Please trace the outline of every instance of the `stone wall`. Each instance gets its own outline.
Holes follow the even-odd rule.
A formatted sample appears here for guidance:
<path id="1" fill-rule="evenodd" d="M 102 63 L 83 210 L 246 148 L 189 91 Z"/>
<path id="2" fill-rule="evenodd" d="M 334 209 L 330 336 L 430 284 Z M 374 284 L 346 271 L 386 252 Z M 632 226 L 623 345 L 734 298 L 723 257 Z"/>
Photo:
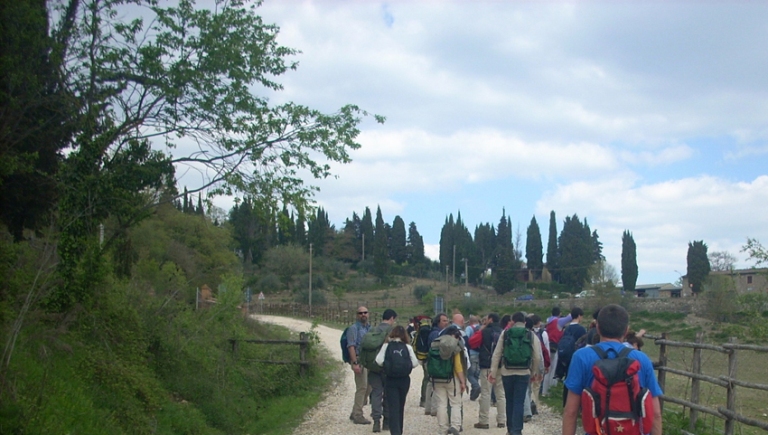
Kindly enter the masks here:
<path id="1" fill-rule="evenodd" d="M 697 297 L 689 297 L 685 298 L 633 298 L 629 303 L 632 311 L 646 311 L 654 313 L 667 312 L 673 312 L 689 314 L 693 314 L 697 316 L 703 316 L 705 309 L 705 303 L 703 298 Z"/>

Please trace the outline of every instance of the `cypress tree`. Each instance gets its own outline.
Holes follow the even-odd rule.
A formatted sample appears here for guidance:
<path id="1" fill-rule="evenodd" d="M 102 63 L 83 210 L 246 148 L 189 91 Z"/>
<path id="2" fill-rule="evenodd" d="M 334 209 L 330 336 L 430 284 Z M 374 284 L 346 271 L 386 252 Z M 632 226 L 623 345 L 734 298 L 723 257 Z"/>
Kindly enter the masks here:
<path id="1" fill-rule="evenodd" d="M 404 263 L 407 259 L 408 255 L 406 247 L 406 234 L 405 225 L 403 220 L 399 215 L 394 218 L 392 229 L 392 234 L 391 249 L 392 259 L 399 265 Z"/>
<path id="2" fill-rule="evenodd" d="M 621 275 L 624 291 L 630 293 L 635 291 L 638 274 L 638 269 L 636 255 L 636 245 L 632 235 L 628 230 L 625 230 L 622 237 Z"/>
<path id="3" fill-rule="evenodd" d="M 535 280 L 540 280 L 542 275 L 543 261 L 543 248 L 540 230 L 537 221 L 534 215 L 527 230 L 526 249 L 526 257 L 528 269 L 532 271 Z"/>
<path id="4" fill-rule="evenodd" d="M 387 278 L 389 261 L 387 241 L 388 237 L 383 218 L 381 212 L 380 207 L 377 207 L 376 222 L 373 247 L 374 263 L 374 271 L 375 275 L 382 279 Z"/>
<path id="5" fill-rule="evenodd" d="M 411 264 L 419 264 L 424 263 L 425 259 L 423 239 L 416 226 L 415 222 L 411 222 L 409 226 L 408 235 L 408 262 Z"/>
<path id="6" fill-rule="evenodd" d="M 703 289 L 703 285 L 709 274 L 711 269 L 707 253 L 708 247 L 703 241 L 695 241 L 689 244 L 687 255 L 687 275 L 689 284 L 694 295 L 698 295 Z"/>
<path id="7" fill-rule="evenodd" d="M 370 209 L 366 206 L 361 223 L 361 247 L 364 243 L 364 254 L 363 258 L 370 259 L 373 254 L 374 238 L 374 233 L 373 220 L 372 215 Z"/>
<path id="8" fill-rule="evenodd" d="M 511 239 L 511 228 L 510 221 L 505 215 L 504 210 L 499 223 L 497 235 L 497 242 L 495 258 L 495 267 L 493 268 L 494 280 L 494 288 L 498 294 L 503 294 L 511 291 L 515 288 L 517 268 L 514 259 L 513 247 Z"/>
<path id="9" fill-rule="evenodd" d="M 555 281 L 558 281 L 558 253 L 559 251 L 557 241 L 558 239 L 555 212 L 551 211 L 550 215 L 547 252 L 546 257 L 546 266 Z"/>

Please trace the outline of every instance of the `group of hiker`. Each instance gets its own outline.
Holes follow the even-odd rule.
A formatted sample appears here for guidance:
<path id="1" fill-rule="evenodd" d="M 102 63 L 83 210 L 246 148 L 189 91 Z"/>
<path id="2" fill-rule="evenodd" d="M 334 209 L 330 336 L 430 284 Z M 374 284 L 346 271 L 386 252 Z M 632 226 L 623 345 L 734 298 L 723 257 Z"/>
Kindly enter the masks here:
<path id="1" fill-rule="evenodd" d="M 471 401 L 480 400 L 477 429 L 506 428 L 507 435 L 522 435 L 523 426 L 537 414 L 540 394 L 546 396 L 553 385 L 563 381 L 563 435 L 574 435 L 579 414 L 586 434 L 661 435 L 660 390 L 650 359 L 641 351 L 643 330 L 636 333 L 629 331 L 629 315 L 622 306 L 609 305 L 594 312 L 589 330 L 581 325 L 584 314 L 582 308 L 574 307 L 567 316 L 561 317 L 559 308 L 555 307 L 546 322 L 537 315 L 520 312 L 502 316 L 492 312 L 482 317 L 470 314 L 466 326 L 463 314 L 456 312 L 450 317 L 443 312 L 434 317 L 418 316 L 409 320 L 407 329 L 396 324 L 397 314 L 393 309 L 386 309 L 378 326 L 371 326 L 367 307 L 358 307 L 356 322 L 345 330 L 341 339 L 343 359 L 350 364 L 355 376 L 356 395 L 349 419 L 356 424 L 373 425 L 372 432 L 390 431 L 392 435 L 403 434 L 403 418 L 411 371 L 420 366 L 424 373 L 419 404 L 426 415 L 437 416 L 437 433 L 458 435 L 463 429 L 462 395 L 467 392 Z M 366 418 L 362 409 L 370 399 L 372 421 Z M 493 405 L 496 409 L 495 426 L 490 422 L 490 409 Z"/>

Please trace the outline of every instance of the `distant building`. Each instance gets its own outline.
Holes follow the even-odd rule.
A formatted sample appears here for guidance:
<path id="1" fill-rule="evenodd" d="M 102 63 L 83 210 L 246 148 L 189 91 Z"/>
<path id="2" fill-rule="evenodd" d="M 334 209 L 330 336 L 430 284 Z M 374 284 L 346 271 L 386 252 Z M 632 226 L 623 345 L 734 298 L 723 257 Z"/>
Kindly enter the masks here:
<path id="1" fill-rule="evenodd" d="M 724 271 L 710 272 L 710 276 L 722 276 L 731 277 L 734 281 L 735 287 L 738 294 L 743 294 L 757 292 L 765 293 L 768 292 L 768 268 L 754 268 L 750 269 L 736 269 L 729 271 Z M 683 276 L 683 288 L 690 289 L 687 276 Z M 704 287 L 706 290 L 706 283 Z"/>
<path id="2" fill-rule="evenodd" d="M 658 284 L 637 285 L 635 289 L 637 297 L 660 298 L 681 297 L 682 293 L 682 287 L 669 283 L 662 283 Z"/>

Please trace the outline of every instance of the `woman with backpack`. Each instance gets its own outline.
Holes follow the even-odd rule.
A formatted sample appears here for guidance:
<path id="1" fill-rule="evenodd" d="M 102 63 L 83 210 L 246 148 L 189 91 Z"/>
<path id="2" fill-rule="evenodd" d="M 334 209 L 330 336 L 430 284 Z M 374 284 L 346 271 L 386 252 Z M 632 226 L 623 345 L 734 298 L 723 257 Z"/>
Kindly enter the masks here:
<path id="1" fill-rule="evenodd" d="M 408 335 L 403 327 L 398 325 L 392 329 L 376 357 L 376 363 L 382 367 L 386 376 L 385 389 L 385 398 L 387 402 L 389 413 L 389 429 L 391 435 L 402 435 L 405 403 L 410 386 L 410 372 L 420 364 L 408 339 Z"/>

